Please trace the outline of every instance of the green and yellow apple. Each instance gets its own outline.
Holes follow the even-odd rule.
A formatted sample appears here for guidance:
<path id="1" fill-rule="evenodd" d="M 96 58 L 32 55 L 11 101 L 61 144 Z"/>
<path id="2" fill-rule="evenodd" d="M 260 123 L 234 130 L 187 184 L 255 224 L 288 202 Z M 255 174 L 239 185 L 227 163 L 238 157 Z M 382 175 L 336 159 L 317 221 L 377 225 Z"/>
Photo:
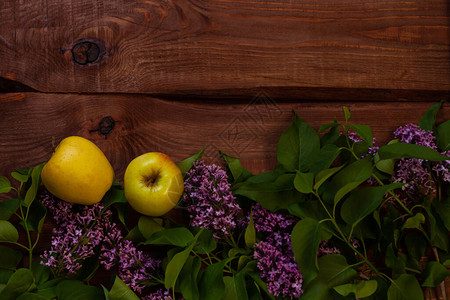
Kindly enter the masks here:
<path id="1" fill-rule="evenodd" d="M 68 202 L 86 205 L 93 204 L 99 202 L 110 188 L 114 180 L 114 171 L 110 163 L 102 151 L 92 142 L 80 136 L 71 136 L 62 140 L 57 147 L 49 160 L 42 169 L 41 178 L 44 185 L 48 191 L 57 197 Z"/>
<path id="2" fill-rule="evenodd" d="M 178 202 L 183 192 L 184 186 L 182 173 L 176 164 L 165 154 L 157 152 L 150 152 L 134 158 L 128 165 L 124 175 L 124 186 L 125 196 L 129 203 L 134 209 L 142 214 L 154 217 L 164 215 L 174 207 Z"/>

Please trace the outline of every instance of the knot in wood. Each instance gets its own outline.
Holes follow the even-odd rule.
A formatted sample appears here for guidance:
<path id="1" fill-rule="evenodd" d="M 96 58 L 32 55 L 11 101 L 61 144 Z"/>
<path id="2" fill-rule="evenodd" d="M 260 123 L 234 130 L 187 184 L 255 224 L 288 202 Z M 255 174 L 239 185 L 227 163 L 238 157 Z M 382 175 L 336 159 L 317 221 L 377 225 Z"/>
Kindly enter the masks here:
<path id="1" fill-rule="evenodd" d="M 112 117 L 108 116 L 106 117 L 105 117 L 100 121 L 99 126 L 97 129 L 94 129 L 89 131 L 90 133 L 98 131 L 99 133 L 100 134 L 105 136 L 105 139 L 107 139 L 107 137 L 115 127 L 115 121 Z"/>
<path id="2" fill-rule="evenodd" d="M 93 41 L 81 40 L 74 45 L 71 51 L 74 63 L 81 65 L 86 65 L 99 62 L 103 55 L 102 46 L 97 43 Z"/>

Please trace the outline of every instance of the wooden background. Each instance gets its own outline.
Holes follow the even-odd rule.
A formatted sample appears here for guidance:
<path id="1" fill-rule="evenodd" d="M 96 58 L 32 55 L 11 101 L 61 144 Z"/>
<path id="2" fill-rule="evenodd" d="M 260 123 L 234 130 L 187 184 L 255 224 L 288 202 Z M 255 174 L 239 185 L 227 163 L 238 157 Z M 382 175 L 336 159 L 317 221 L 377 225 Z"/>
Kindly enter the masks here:
<path id="1" fill-rule="evenodd" d="M 205 159 L 209 162 L 219 162 L 216 148 L 240 158 L 244 166 L 256 173 L 272 169 L 276 162 L 276 144 L 280 135 L 289 124 L 294 110 L 316 129 L 323 123 L 342 118 L 341 108 L 344 104 L 353 111 L 353 122 L 372 126 L 378 143 L 387 143 L 396 127 L 409 122 L 417 122 L 428 107 L 438 101 L 450 99 L 450 2 L 446 0 L 392 1 L 327 0 L 321 1 L 301 0 L 178 0 L 93 0 L 1 0 L 0 5 L 0 174 L 7 175 L 16 168 L 30 167 L 49 159 L 54 145 L 67 135 L 81 135 L 94 141 L 107 154 L 120 180 L 128 163 L 137 155 L 150 151 L 162 151 L 178 161 L 206 147 Z M 106 116 L 116 121 L 114 128 L 106 137 L 95 130 Z M 450 105 L 446 102 L 438 116 L 439 122 L 450 118 Z"/>

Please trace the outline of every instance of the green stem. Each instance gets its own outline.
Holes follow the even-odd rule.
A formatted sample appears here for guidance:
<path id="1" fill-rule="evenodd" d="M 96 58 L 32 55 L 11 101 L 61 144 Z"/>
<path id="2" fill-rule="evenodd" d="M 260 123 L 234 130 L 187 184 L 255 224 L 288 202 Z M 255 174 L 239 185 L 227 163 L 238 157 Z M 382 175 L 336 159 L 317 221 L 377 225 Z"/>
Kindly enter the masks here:
<path id="1" fill-rule="evenodd" d="M 405 204 L 391 191 L 387 192 L 392 196 L 401 207 L 411 216 L 413 216 L 413 214 L 411 210 L 407 208 Z M 372 177 L 382 186 L 384 186 L 384 184 L 378 177 L 375 173 L 372 173 Z"/>
<path id="2" fill-rule="evenodd" d="M 27 251 L 29 251 L 29 248 L 24 245 L 21 244 L 17 242 L 7 241 L 2 241 L 2 243 L 7 243 L 15 245 L 20 247 L 26 250 Z"/>

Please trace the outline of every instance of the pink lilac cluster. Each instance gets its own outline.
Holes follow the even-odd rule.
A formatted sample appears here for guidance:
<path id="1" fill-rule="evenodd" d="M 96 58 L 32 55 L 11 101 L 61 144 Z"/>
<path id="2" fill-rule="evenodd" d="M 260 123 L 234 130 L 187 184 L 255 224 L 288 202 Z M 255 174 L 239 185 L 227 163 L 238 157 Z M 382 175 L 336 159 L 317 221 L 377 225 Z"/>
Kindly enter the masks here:
<path id="1" fill-rule="evenodd" d="M 152 276 L 156 275 L 158 269 L 160 265 L 161 261 L 152 258 L 145 254 L 141 251 L 136 249 L 132 242 L 124 239 L 121 232 L 113 222 L 105 225 L 105 232 L 106 232 L 103 243 L 101 247 L 100 263 L 108 270 L 116 266 L 118 267 L 118 276 L 134 291 L 141 294 L 146 286 L 144 283 L 154 281 Z"/>
<path id="2" fill-rule="evenodd" d="M 423 159 L 412 159 L 399 159 L 396 164 L 395 172 L 393 176 L 393 181 L 396 182 L 406 183 L 402 188 L 402 190 L 410 194 L 414 194 L 417 192 L 421 192 L 425 194 L 429 194 L 435 192 L 436 187 L 431 175 L 437 176 L 444 181 L 450 182 L 450 174 L 449 170 L 450 164 L 450 160 L 439 162 L 435 162 L 431 163 L 431 170 L 435 172 L 432 175 L 429 168 Z M 438 149 L 435 143 L 435 137 L 431 131 L 421 129 L 418 125 L 411 124 L 407 124 L 398 128 L 394 131 L 394 135 L 400 142 L 421 145 L 438 151 Z M 442 154 L 450 156 L 448 151 Z"/>
<path id="3" fill-rule="evenodd" d="M 225 239 L 232 234 L 236 226 L 236 218 L 241 213 L 241 209 L 235 201 L 235 198 L 230 189 L 231 185 L 228 182 L 228 177 L 225 171 L 219 166 L 214 164 L 210 165 L 205 165 L 204 161 L 195 161 L 192 169 L 186 174 L 187 178 L 185 184 L 183 200 L 191 217 L 191 225 L 196 227 L 205 228 L 211 231 L 217 240 Z"/>
<path id="4" fill-rule="evenodd" d="M 51 250 L 45 250 L 41 257 L 42 259 L 41 264 L 47 266 L 58 276 L 73 274 L 81 269 L 83 261 L 95 254 L 95 250 L 101 243 L 105 235 L 104 225 L 110 222 L 111 211 L 107 210 L 103 212 L 103 206 L 100 204 L 95 204 L 91 206 L 77 206 L 71 203 L 58 200 L 48 193 L 45 193 L 39 196 L 42 202 L 52 214 L 57 226 L 53 231 L 53 235 L 51 239 Z"/>
<path id="5" fill-rule="evenodd" d="M 302 285 L 303 279 L 296 263 L 292 249 L 291 240 L 291 232 L 298 219 L 291 215 L 284 215 L 267 210 L 257 203 L 252 210 L 253 223 L 258 234 L 263 234 L 265 238 L 254 245 L 254 257 L 257 261 L 257 268 L 261 271 L 260 276 L 266 282 L 268 291 L 275 296 L 294 298 L 298 298 L 303 294 Z"/>

